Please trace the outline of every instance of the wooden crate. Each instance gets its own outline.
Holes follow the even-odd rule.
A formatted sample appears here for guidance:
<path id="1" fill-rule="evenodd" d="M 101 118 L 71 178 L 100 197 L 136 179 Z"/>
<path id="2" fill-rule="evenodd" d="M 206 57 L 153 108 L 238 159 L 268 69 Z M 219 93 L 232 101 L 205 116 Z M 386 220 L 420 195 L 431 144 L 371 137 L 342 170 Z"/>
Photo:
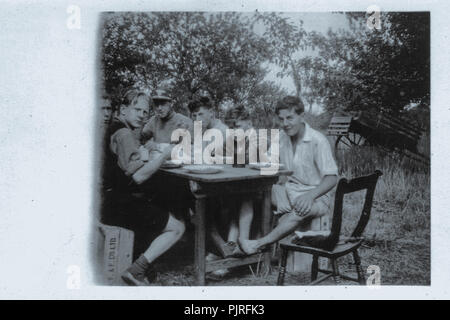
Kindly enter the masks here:
<path id="1" fill-rule="evenodd" d="M 99 261 L 99 267 L 101 275 L 100 280 L 103 284 L 110 285 L 124 285 L 124 283 L 120 276 L 122 272 L 126 270 L 131 265 L 133 254 L 134 232 L 124 228 L 100 224 L 96 227 Z"/>

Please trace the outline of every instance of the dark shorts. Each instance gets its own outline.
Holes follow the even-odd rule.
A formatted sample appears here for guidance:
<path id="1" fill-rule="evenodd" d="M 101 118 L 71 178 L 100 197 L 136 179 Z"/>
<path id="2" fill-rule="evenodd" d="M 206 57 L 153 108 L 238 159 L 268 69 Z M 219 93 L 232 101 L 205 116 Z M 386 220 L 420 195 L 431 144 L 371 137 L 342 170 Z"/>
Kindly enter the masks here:
<path id="1" fill-rule="evenodd" d="M 153 234 L 158 235 L 165 229 L 169 218 L 169 212 L 161 207 L 155 200 L 149 200 L 144 197 L 140 197 L 127 196 L 111 200 L 111 208 L 107 223 L 129 229 L 139 233 Z"/>
<path id="2" fill-rule="evenodd" d="M 145 190 L 147 194 L 155 195 L 155 198 L 158 204 L 169 211 L 178 219 L 185 220 L 189 220 L 189 208 L 194 208 L 194 199 L 190 190 L 189 183 L 188 181 L 181 180 L 171 181 L 173 180 L 168 180 L 166 176 L 158 174 L 151 178 L 151 183 L 144 187 L 150 186 L 154 189 L 149 190 Z"/>
<path id="3" fill-rule="evenodd" d="M 104 223 L 128 229 L 134 231 L 134 238 L 133 259 L 135 259 L 148 248 L 152 241 L 162 233 L 168 222 L 169 216 L 169 212 L 161 207 L 155 200 L 149 200 L 145 198 L 127 197 L 112 199 L 109 203 L 109 211 L 104 220 Z"/>

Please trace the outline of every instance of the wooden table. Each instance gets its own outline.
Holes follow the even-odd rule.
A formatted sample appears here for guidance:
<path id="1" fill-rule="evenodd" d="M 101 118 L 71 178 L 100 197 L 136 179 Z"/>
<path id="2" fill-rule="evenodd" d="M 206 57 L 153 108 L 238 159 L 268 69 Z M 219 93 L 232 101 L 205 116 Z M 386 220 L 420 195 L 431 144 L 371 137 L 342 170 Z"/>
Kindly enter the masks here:
<path id="1" fill-rule="evenodd" d="M 251 169 L 247 167 L 243 168 L 235 168 L 230 165 L 220 165 L 224 172 L 213 174 L 193 174 L 182 168 L 170 169 L 160 169 L 160 173 L 164 175 L 164 178 L 167 183 L 176 183 L 176 181 L 188 180 L 191 191 L 195 199 L 195 211 L 193 219 L 195 227 L 195 268 L 197 285 L 205 285 L 205 273 L 223 268 L 245 265 L 258 262 L 261 258 L 261 254 L 257 254 L 243 258 L 230 258 L 206 263 L 205 258 L 205 242 L 206 238 L 205 215 L 205 204 L 208 197 L 247 193 L 263 193 L 262 220 L 262 231 L 264 235 L 271 231 L 272 214 L 271 209 L 271 186 L 277 182 L 279 176 L 292 174 L 292 171 L 282 170 L 272 175 L 261 175 L 259 170 Z M 262 270 L 267 272 L 270 271 L 270 249 L 262 255 Z"/>

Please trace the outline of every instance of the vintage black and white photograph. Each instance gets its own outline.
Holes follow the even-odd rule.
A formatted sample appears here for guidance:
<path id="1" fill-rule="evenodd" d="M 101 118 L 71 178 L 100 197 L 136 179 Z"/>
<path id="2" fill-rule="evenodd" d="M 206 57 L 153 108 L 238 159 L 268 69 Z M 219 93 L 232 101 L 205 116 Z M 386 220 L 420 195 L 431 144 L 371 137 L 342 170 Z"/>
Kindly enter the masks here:
<path id="1" fill-rule="evenodd" d="M 101 12 L 98 42 L 98 73 L 97 138 L 96 214 L 93 223 L 95 246 L 92 258 L 98 285 L 125 286 L 213 286 L 398 285 L 430 286 L 430 12 L 384 12 L 375 7 L 364 12 Z"/>

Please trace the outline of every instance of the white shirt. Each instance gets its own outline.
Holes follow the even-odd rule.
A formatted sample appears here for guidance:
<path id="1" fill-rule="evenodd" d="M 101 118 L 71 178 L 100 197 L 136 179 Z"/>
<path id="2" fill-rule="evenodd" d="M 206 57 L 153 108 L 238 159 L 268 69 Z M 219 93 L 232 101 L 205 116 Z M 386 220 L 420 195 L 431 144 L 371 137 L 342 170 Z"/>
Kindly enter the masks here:
<path id="1" fill-rule="evenodd" d="M 284 164 L 288 170 L 294 171 L 292 175 L 288 177 L 288 180 L 285 185 L 287 193 L 291 202 L 297 197 L 317 187 L 321 182 L 324 176 L 329 175 L 338 175 L 338 169 L 334 159 L 331 147 L 325 135 L 312 128 L 305 122 L 305 128 L 304 135 L 297 143 L 296 149 L 294 154 L 293 148 L 290 137 L 283 132 L 280 133 L 280 162 Z M 329 205 L 329 195 L 328 193 L 320 197 Z"/>

